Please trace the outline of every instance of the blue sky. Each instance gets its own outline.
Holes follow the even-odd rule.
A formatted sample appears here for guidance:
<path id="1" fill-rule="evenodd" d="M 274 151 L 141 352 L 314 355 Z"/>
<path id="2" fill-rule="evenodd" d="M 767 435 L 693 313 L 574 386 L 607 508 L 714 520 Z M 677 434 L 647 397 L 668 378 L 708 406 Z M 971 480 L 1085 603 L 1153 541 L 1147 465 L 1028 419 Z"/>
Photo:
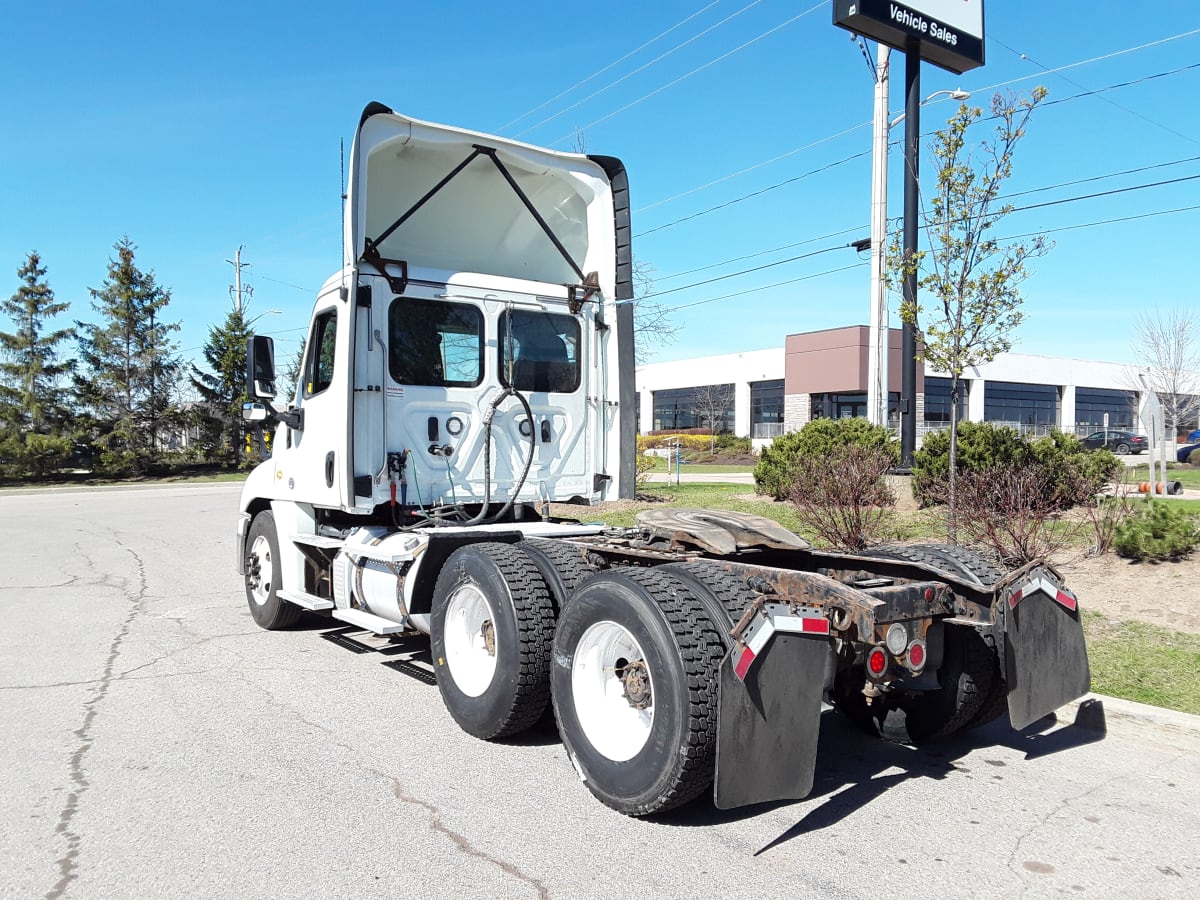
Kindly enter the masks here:
<path id="1" fill-rule="evenodd" d="M 872 85 L 867 63 L 847 33 L 831 25 L 832 1 L 734 0 L 399 4 L 112 2 L 8 5 L 5 66 L 0 74 L 0 292 L 11 293 L 27 252 L 40 251 L 58 298 L 72 302 L 71 317 L 92 319 L 88 288 L 101 286 L 113 243 L 126 234 L 138 245 L 138 261 L 174 292 L 170 309 L 185 357 L 195 357 L 211 325 L 229 311 L 233 252 L 242 244 L 253 315 L 276 309 L 258 325 L 293 350 L 302 335 L 315 291 L 340 261 L 339 139 L 349 142 L 363 105 L 376 99 L 406 114 L 569 150 L 580 128 L 589 152 L 621 156 L 630 174 L 636 255 L 653 270 L 659 292 L 816 251 L 804 259 L 662 295 L 681 328 L 676 343 L 658 350 L 654 361 L 779 346 L 787 333 L 868 321 L 867 261 L 842 245 L 868 235 Z M 1011 191 L 1040 190 L 1013 200 L 1017 205 L 1066 201 L 1012 214 L 1001 234 L 1047 231 L 1056 244 L 1025 285 L 1026 313 L 1016 351 L 1131 362 L 1130 333 L 1138 309 L 1198 305 L 1194 266 L 1200 214 L 1200 202 L 1200 7 L 1182 0 L 1144 6 L 1110 0 L 1085 3 L 991 2 L 986 5 L 987 65 L 961 76 L 925 64 L 921 93 L 961 87 L 983 106 L 995 89 L 1049 88 L 1049 104 L 1036 113 L 1017 157 Z M 889 213 L 898 218 L 902 200 L 899 147 L 892 147 Z M 922 113 L 923 132 L 943 124 L 954 105 L 936 101 Z M 903 109 L 903 59 L 893 55 L 892 110 Z M 1072 197 L 1134 188 L 1091 200 Z"/>

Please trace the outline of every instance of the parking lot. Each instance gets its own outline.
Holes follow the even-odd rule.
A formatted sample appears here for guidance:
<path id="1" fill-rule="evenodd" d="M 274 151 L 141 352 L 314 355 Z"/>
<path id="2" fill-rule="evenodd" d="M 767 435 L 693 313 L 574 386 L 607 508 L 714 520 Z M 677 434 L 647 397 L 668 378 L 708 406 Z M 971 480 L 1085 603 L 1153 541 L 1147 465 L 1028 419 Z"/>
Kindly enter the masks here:
<path id="1" fill-rule="evenodd" d="M 970 896 L 1195 897 L 1200 891 L 1200 738 L 1186 729 L 1108 715 L 1108 731 L 1074 726 L 1070 713 L 1020 734 L 1000 724 L 929 750 L 893 746 L 858 735 L 833 710 L 823 714 L 815 792 L 806 801 L 722 813 L 705 799 L 657 821 L 627 820 L 597 803 L 579 780 L 549 724 L 519 741 L 489 746 L 456 729 L 425 677 L 423 642 L 358 645 L 342 629 L 316 617 L 291 632 L 263 633 L 251 621 L 232 556 L 236 484 L 123 490 L 0 493 L 5 651 L 0 656 L 0 696 L 5 764 L 0 893 L 15 897 L 245 896 L 598 897 L 788 896 L 793 897 Z"/>

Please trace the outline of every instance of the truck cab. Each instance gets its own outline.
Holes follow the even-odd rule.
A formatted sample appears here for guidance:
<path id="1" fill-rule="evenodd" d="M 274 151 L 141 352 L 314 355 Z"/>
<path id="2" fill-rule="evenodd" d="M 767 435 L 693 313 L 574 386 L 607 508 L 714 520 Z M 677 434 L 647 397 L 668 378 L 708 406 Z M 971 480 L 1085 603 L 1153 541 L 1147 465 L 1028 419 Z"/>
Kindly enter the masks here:
<path id="1" fill-rule="evenodd" d="M 363 113 L 351 150 L 342 266 L 321 288 L 314 306 L 299 379 L 278 398 L 263 379 L 252 380 L 259 404 L 287 400 L 274 436 L 272 454 L 249 478 L 242 503 L 289 501 L 307 508 L 366 518 L 388 512 L 466 519 L 553 501 L 586 504 L 632 494 L 632 455 L 620 450 L 633 439 L 632 293 L 627 184 L 618 159 L 559 153 L 456 128 L 420 122 L 373 103 Z M 250 365 L 274 371 L 268 345 L 260 339 Z"/>

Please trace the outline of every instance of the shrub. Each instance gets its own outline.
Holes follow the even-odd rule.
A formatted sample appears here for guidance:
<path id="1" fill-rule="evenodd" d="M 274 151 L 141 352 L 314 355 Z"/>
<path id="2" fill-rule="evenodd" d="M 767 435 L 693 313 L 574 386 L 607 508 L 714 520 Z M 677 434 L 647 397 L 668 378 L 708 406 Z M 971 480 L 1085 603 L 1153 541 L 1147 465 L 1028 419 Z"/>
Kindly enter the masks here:
<path id="1" fill-rule="evenodd" d="M 797 456 L 795 460 L 795 478 L 787 496 L 796 507 L 798 520 L 837 550 L 857 551 L 879 541 L 886 508 L 894 505 L 895 497 L 884 476 L 896 461 L 892 447 L 848 443 L 832 446 L 825 453 Z"/>
<path id="2" fill-rule="evenodd" d="M 1137 510 L 1116 528 L 1113 545 L 1119 555 L 1136 560 L 1162 560 L 1179 558 L 1190 554 L 1200 543 L 1200 516 L 1190 514 L 1168 502 L 1158 502 L 1147 499 L 1144 506 Z"/>
<path id="3" fill-rule="evenodd" d="M 720 434 L 715 436 L 715 448 L 718 453 L 729 455 L 747 455 L 753 453 L 753 445 L 750 437 L 739 437 L 732 434 Z"/>
<path id="4" fill-rule="evenodd" d="M 1056 505 L 1054 483 L 1056 476 L 1053 470 L 1032 458 L 1021 462 L 1001 464 L 960 473 L 956 484 L 957 524 L 971 542 L 981 544 L 993 551 L 1007 565 L 1020 566 L 1062 549 L 1069 544 L 1076 528 L 1065 527 L 1054 516 Z"/>
<path id="5" fill-rule="evenodd" d="M 1039 499 L 1048 512 L 1065 510 L 1082 503 L 1090 503 L 1098 491 L 1121 471 L 1121 462 L 1107 449 L 1088 452 L 1074 436 L 1055 431 L 1049 436 L 1026 441 L 1014 429 L 989 423 L 964 422 L 959 424 L 956 462 L 958 473 L 1036 465 L 1039 470 L 1035 481 L 1047 495 Z M 928 434 L 919 450 L 913 455 L 912 480 L 914 497 L 922 507 L 944 502 L 949 470 L 949 431 Z"/>
<path id="6" fill-rule="evenodd" d="M 798 431 L 782 435 L 762 451 L 754 471 L 757 493 L 768 494 L 778 501 L 787 498 L 796 479 L 799 459 L 825 459 L 835 448 L 850 446 L 879 449 L 887 455 L 892 465 L 899 460 L 899 449 L 889 430 L 882 426 L 875 426 L 860 418 L 832 419 L 821 418 L 810 422 Z"/>
<path id="7" fill-rule="evenodd" d="M 1190 453 L 1187 459 L 1189 465 L 1200 467 L 1200 447 L 1199 447 Z"/>

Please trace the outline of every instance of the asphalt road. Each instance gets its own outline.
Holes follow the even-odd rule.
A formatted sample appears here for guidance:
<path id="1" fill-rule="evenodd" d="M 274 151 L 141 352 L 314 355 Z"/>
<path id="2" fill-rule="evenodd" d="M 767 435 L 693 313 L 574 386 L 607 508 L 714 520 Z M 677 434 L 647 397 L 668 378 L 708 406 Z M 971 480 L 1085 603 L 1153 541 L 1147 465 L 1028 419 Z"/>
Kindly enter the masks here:
<path id="1" fill-rule="evenodd" d="M 420 646 L 357 654 L 325 638 L 335 631 L 323 619 L 283 634 L 259 631 L 250 619 L 232 553 L 236 485 L 0 495 L 0 594 L 6 643 L 0 657 L 3 787 L 0 797 L 0 894 L 16 897 L 260 897 L 417 896 L 422 898 L 787 896 L 792 897 L 1194 897 L 1200 894 L 1200 740 L 1155 725 L 1119 725 L 1110 713 L 1108 732 L 1051 722 L 1020 735 L 998 725 L 930 751 L 893 746 L 858 736 L 832 710 L 823 714 L 816 791 L 804 802 L 725 813 L 703 800 L 659 821 L 630 821 L 597 804 L 580 782 L 550 728 L 505 746 L 484 744 L 458 731 L 443 710 L 436 688 L 388 664 L 420 657 Z"/>

